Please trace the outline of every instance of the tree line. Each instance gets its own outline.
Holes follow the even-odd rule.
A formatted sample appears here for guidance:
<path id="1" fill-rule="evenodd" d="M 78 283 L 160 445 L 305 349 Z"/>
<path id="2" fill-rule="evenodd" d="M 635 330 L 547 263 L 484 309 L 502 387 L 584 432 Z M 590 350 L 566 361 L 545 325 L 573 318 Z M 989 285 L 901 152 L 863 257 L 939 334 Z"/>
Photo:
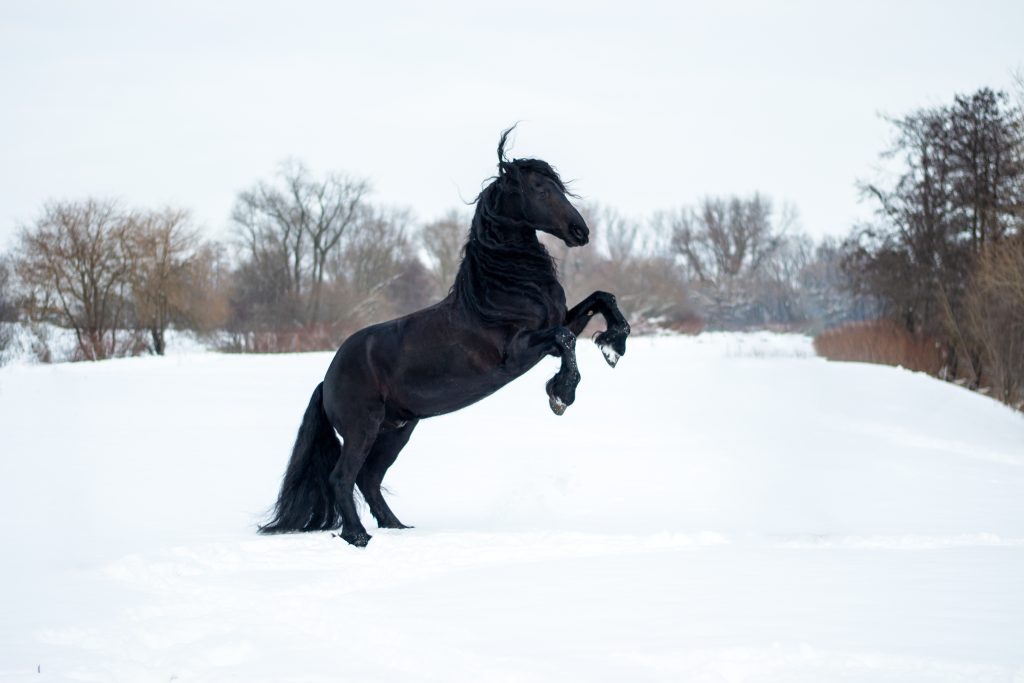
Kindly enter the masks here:
<path id="1" fill-rule="evenodd" d="M 847 241 L 843 265 L 856 292 L 877 302 L 880 314 L 916 338 L 928 340 L 939 352 L 939 375 L 990 391 L 1002 400 L 1018 406 L 1024 399 L 1024 116 L 1020 103 L 1013 103 L 1007 94 L 984 88 L 968 95 L 957 95 L 949 105 L 923 108 L 890 120 L 896 135 L 892 144 L 882 155 L 894 174 L 888 182 L 862 182 L 863 193 L 876 208 L 876 219 L 855 229 Z"/>
<path id="2" fill-rule="evenodd" d="M 0 267 L 0 315 L 6 320 L 52 324 L 75 332 L 75 359 L 90 360 L 147 352 L 163 354 L 169 328 L 214 335 L 223 350 L 267 352 L 331 349 L 356 328 L 421 308 L 445 297 L 457 271 L 470 220 L 470 209 L 454 209 L 437 220 L 418 225 L 409 211 L 374 203 L 368 180 L 336 172 L 318 176 L 299 163 L 288 162 L 271 179 L 260 181 L 238 194 L 232 213 L 230 238 L 221 242 L 205 239 L 184 209 L 128 210 L 115 201 L 94 199 L 47 203 L 36 221 L 22 228 L 14 249 Z M 815 242 L 793 229 L 793 210 L 785 208 L 776 216 L 771 200 L 761 195 L 746 197 L 710 197 L 695 206 L 641 220 L 629 220 L 610 208 L 583 207 L 599 248 L 572 249 L 548 239 L 571 301 L 598 289 L 615 290 L 637 329 L 724 327 L 758 325 L 823 325 L 861 316 L 857 300 L 844 292 L 836 241 Z"/>
<path id="3" fill-rule="evenodd" d="M 917 349 L 937 349 L 936 374 L 990 391 L 1009 403 L 1024 401 L 1024 114 L 1007 95 L 984 88 L 944 105 L 916 110 L 891 121 L 893 144 L 881 153 L 892 178 L 859 183 L 865 199 L 876 208 L 875 218 L 840 238 L 811 239 L 799 229 L 795 208 L 761 195 L 705 197 L 696 203 L 635 220 L 597 204 L 582 207 L 598 247 L 570 249 L 543 236 L 557 263 L 570 303 L 597 289 L 614 290 L 635 329 L 699 330 L 773 326 L 815 332 L 855 321 L 886 320 L 877 330 L 901 330 Z M 331 349 L 355 329 L 423 307 L 444 297 L 453 281 L 469 226 L 470 208 L 454 209 L 437 220 L 419 224 L 410 211 L 375 202 L 368 179 L 341 173 L 315 174 L 298 162 L 290 162 L 237 195 L 228 240 L 205 240 L 185 209 L 129 210 L 112 201 L 92 199 L 47 203 L 34 223 L 22 227 L 13 250 L 0 263 L 0 321 L 53 324 L 74 331 L 79 360 L 146 352 L 163 353 L 169 328 L 211 334 L 223 350 L 268 352 Z M 9 328 L 0 326 L 0 347 Z"/>

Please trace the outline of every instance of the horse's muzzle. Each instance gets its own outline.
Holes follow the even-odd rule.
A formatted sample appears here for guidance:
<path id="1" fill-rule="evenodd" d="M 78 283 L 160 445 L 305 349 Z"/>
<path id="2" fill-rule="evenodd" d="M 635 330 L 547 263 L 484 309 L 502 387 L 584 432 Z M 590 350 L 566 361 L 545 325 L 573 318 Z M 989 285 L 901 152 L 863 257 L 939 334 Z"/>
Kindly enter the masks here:
<path id="1" fill-rule="evenodd" d="M 589 242 L 589 232 L 585 226 L 574 223 L 569 225 L 569 233 L 572 239 L 570 246 L 583 246 Z"/>

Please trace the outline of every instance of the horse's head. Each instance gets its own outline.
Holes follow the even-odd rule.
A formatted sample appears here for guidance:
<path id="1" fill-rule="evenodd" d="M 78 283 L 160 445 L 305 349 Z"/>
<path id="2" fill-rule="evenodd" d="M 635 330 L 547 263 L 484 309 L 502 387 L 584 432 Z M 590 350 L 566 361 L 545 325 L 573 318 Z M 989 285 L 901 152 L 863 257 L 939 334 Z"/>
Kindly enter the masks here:
<path id="1" fill-rule="evenodd" d="M 545 232 L 557 237 L 571 247 L 586 245 L 589 240 L 589 230 L 583 217 L 567 198 L 570 194 L 558 174 L 548 163 L 537 159 L 514 159 L 510 161 L 505 157 L 504 149 L 511 128 L 503 132 L 498 146 L 499 174 L 490 188 L 496 192 L 495 212 L 507 223 Z"/>

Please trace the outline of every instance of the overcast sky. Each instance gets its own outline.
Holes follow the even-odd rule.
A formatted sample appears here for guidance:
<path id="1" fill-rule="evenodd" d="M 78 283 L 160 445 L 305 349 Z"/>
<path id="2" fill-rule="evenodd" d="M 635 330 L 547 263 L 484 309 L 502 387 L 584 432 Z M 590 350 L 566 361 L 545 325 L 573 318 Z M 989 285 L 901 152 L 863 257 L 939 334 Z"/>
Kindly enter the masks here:
<path id="1" fill-rule="evenodd" d="M 22 2 L 3 0 L 0 17 L 0 245 L 9 245 L 18 225 L 35 219 L 47 198 L 115 197 L 136 206 L 180 205 L 189 208 L 213 236 L 226 233 L 235 193 L 272 173 L 285 158 L 301 159 L 316 171 L 339 170 L 370 178 L 378 201 L 410 207 L 426 220 L 474 196 L 495 166 L 494 150 L 500 129 L 520 120 L 513 156 L 537 156 L 553 163 L 584 198 L 639 217 L 715 194 L 760 192 L 797 206 L 803 229 L 814 235 L 845 233 L 868 208 L 858 203 L 855 181 L 871 175 L 890 132 L 878 113 L 901 114 L 986 85 L 1009 90 L 1012 70 L 1024 65 L 1024 2 L 705 2 L 701 3 L 439 2 Z"/>

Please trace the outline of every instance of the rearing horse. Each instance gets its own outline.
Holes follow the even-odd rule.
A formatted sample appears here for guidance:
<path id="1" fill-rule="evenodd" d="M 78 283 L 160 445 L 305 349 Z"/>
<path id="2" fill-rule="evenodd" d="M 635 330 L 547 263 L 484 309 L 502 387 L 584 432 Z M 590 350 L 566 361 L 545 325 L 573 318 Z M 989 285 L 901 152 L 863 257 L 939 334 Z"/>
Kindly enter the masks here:
<path id="1" fill-rule="evenodd" d="M 361 329 L 340 346 L 321 384 L 317 386 L 304 415 L 271 520 L 260 528 L 261 533 L 342 529 L 340 536 L 354 546 L 365 546 L 371 538 L 360 521 L 352 496 L 357 485 L 380 528 L 405 528 L 382 498 L 381 482 L 420 420 L 455 411 L 482 399 L 523 374 L 549 354 L 561 358 L 560 370 L 545 385 L 551 408 L 559 416 L 573 403 L 580 376 L 575 357 L 575 340 L 595 314 L 603 315 L 607 328 L 594 339 L 613 368 L 623 353 L 630 329 L 611 294 L 597 291 L 569 310 L 551 256 L 537 238 L 537 230 L 556 236 L 572 248 L 588 244 L 590 231 L 580 213 L 569 202 L 563 181 L 549 163 L 534 159 L 507 159 L 503 150 L 510 130 L 503 131 L 498 148 L 498 174 L 479 196 L 460 268 L 448 296 L 437 304 L 401 318 Z"/>

